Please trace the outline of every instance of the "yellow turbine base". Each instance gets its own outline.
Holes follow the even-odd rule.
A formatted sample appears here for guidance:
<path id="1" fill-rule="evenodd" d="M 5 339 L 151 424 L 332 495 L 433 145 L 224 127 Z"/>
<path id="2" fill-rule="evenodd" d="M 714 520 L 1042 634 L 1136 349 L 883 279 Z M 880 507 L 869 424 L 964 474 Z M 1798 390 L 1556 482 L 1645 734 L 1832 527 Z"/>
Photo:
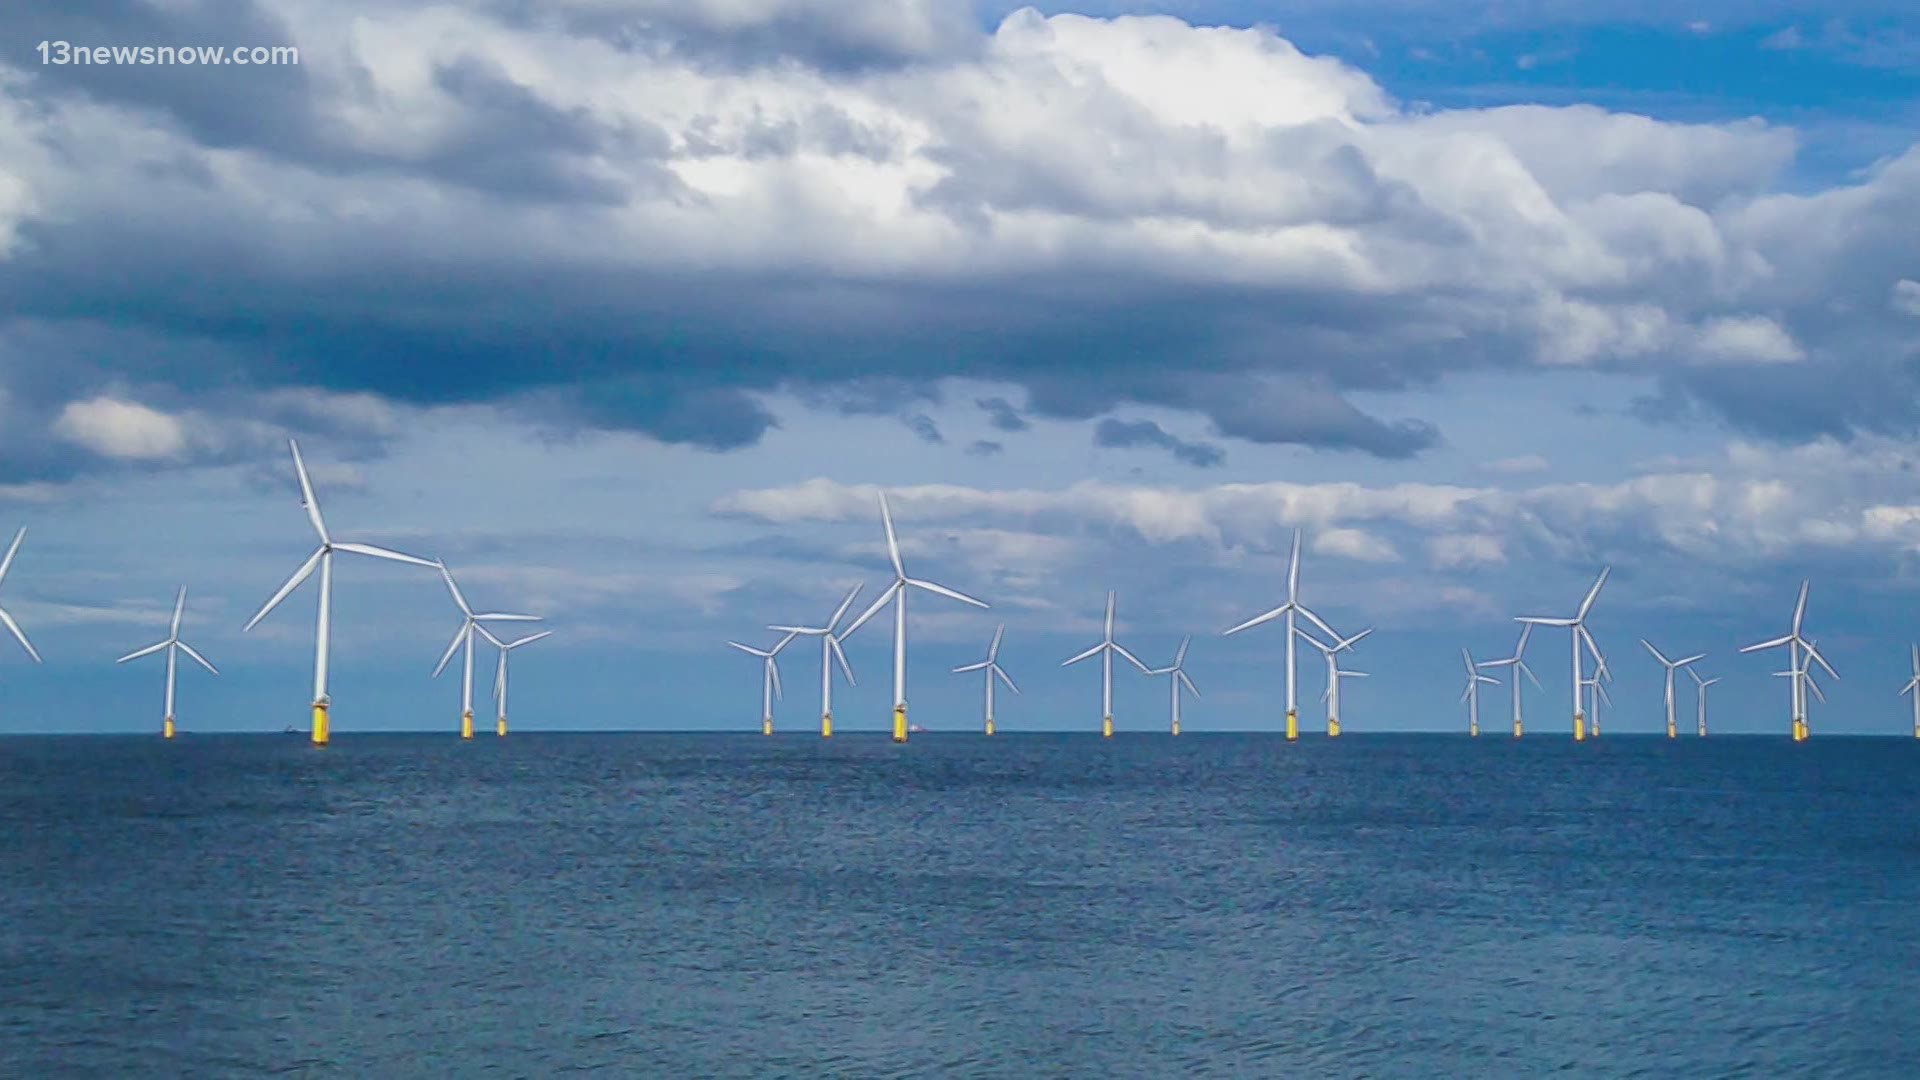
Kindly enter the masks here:
<path id="1" fill-rule="evenodd" d="M 461 736 L 462 740 L 471 740 L 474 736 L 473 715 L 471 711 L 466 711 L 462 713 Z"/>
<path id="2" fill-rule="evenodd" d="M 1515 721 L 1513 728 L 1513 738 L 1518 739 L 1523 738 L 1524 732 L 1523 723 L 1519 721 Z"/>
<path id="3" fill-rule="evenodd" d="M 1171 734 L 1177 736 L 1181 734 L 1181 726 L 1179 721 L 1173 721 L 1171 728 Z M 1920 739 L 1920 730 L 1917 730 L 1916 737 Z"/>
<path id="4" fill-rule="evenodd" d="M 1470 721 L 1470 729 L 1469 731 L 1470 737 L 1478 737 L 1479 733 L 1480 733 L 1477 721 Z"/>
<path id="5" fill-rule="evenodd" d="M 833 734 L 833 720 L 830 712 L 823 714 L 821 729 L 821 738 L 831 738 Z"/>
<path id="6" fill-rule="evenodd" d="M 1107 716 L 1103 718 L 1102 735 L 1106 738 L 1111 738 L 1114 734 L 1114 724 L 1111 716 Z"/>
<path id="7" fill-rule="evenodd" d="M 1669 723 L 1667 727 L 1667 737 L 1670 739 L 1677 739 L 1677 726 L 1673 723 Z"/>
<path id="8" fill-rule="evenodd" d="M 508 733 L 508 727 L 506 718 L 504 716 L 497 718 L 497 737 L 505 737 Z"/>
<path id="9" fill-rule="evenodd" d="M 1297 712 L 1290 708 L 1286 714 L 1286 723 L 1285 738 L 1289 741 L 1297 741 L 1299 736 Z"/>
<path id="10" fill-rule="evenodd" d="M 1802 719 L 1796 719 L 1794 722 L 1793 733 L 1793 742 L 1806 741 L 1809 737 L 1809 730 L 1806 722 Z"/>
<path id="11" fill-rule="evenodd" d="M 170 716 L 163 719 L 163 739 L 174 739 L 176 734 L 175 720 Z"/>
<path id="12" fill-rule="evenodd" d="M 996 724 L 993 718 L 990 717 L 985 720 L 985 735 L 992 736 L 996 734 Z"/>
<path id="13" fill-rule="evenodd" d="M 892 740 L 897 743 L 904 743 L 908 741 L 909 731 L 906 707 L 897 705 L 893 713 L 893 723 Z"/>
<path id="14" fill-rule="evenodd" d="M 329 705 L 325 703 L 315 703 L 313 709 L 311 740 L 314 746 L 326 746 L 330 740 Z"/>
<path id="15" fill-rule="evenodd" d="M 1328 723 L 1328 728 L 1327 733 L 1330 738 L 1339 737 L 1341 733 L 1341 724 L 1337 717 L 1330 717 Z"/>
<path id="16" fill-rule="evenodd" d="M 771 736 L 774 734 L 773 721 L 769 718 L 763 718 L 762 734 L 765 736 Z"/>
<path id="17" fill-rule="evenodd" d="M 1587 736 L 1585 719 L 1583 713 L 1576 713 L 1574 717 L 1574 729 L 1573 736 L 1576 741 L 1584 741 Z"/>

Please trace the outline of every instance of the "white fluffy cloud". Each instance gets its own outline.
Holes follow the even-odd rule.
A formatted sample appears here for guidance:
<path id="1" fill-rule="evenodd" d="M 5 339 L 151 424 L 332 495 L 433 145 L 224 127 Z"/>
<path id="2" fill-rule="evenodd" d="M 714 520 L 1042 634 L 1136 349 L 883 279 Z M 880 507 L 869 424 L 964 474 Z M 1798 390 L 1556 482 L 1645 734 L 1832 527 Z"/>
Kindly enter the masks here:
<path id="1" fill-rule="evenodd" d="M 167 459 L 179 455 L 187 446 L 186 430 L 177 418 L 137 403 L 106 396 L 68 404 L 54 423 L 54 429 L 60 436 L 106 457 L 127 460 Z"/>

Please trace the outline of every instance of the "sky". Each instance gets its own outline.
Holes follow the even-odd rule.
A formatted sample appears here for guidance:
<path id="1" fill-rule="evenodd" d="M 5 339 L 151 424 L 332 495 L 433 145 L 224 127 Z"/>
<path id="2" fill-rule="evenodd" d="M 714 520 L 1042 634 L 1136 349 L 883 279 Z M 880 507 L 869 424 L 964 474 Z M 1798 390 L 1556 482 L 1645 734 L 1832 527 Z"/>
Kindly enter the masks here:
<path id="1" fill-rule="evenodd" d="M 981 679 L 957 675 L 1004 622 L 1002 731 L 1099 729 L 1099 671 L 1060 662 L 1098 640 L 1107 590 L 1119 591 L 1119 641 L 1156 666 L 1192 635 L 1187 730 L 1276 730 L 1282 707 L 1281 631 L 1220 632 L 1281 602 L 1293 530 L 1304 532 L 1303 600 L 1344 634 L 1375 628 L 1345 663 L 1371 675 L 1343 689 L 1347 732 L 1464 729 L 1462 647 L 1484 660 L 1510 653 L 1522 614 L 1568 615 L 1603 565 L 1613 569 L 1591 621 L 1616 677 L 1608 731 L 1661 730 L 1661 670 L 1639 639 L 1674 655 L 1705 651 L 1716 730 L 1786 733 L 1784 660 L 1735 650 L 1785 631 L 1800 580 L 1813 581 L 1806 631 L 1837 668 L 1814 732 L 1909 733 L 1909 642 L 1920 636 L 1920 485 L 1920 16 L 1896 2 L 1516 2 L 1462 7 L 1425 0 L 1017 4 L 923 0 L 486 0 L 432 5 L 356 0 L 26 0 L 0 67 L 0 531 L 29 530 L 0 594 L 46 660 L 0 641 L 0 733 L 157 731 L 163 665 L 114 658 L 164 637 L 176 587 L 190 588 L 184 633 L 222 672 L 181 671 L 184 731 L 273 731 L 307 724 L 315 595 L 310 583 L 248 633 L 241 627 L 313 549 L 286 442 L 298 437 L 334 534 L 447 561 L 478 606 L 543 614 L 554 635 L 515 654 L 512 705 L 521 729 L 758 729 L 760 670 L 726 642 L 772 643 L 767 624 L 823 620 L 857 582 L 863 607 L 890 579 L 875 493 L 889 491 L 909 571 L 984 599 L 990 611 L 916 595 L 907 690 L 914 721 L 936 731 L 978 727 Z M 458 674 L 429 677 L 460 617 L 432 572 L 343 555 L 335 573 L 334 730 L 456 730 Z M 296 45 L 298 66 L 167 66 L 42 64 L 39 40 L 85 45 Z M 879 616 L 846 642 L 858 683 L 834 691 L 839 730 L 883 730 L 890 716 L 890 618 Z M 1570 729 L 1566 632 L 1532 643 L 1526 708 L 1535 731 Z M 819 651 L 783 653 L 782 729 L 818 725 Z M 1118 669 L 1116 726 L 1163 731 L 1168 684 Z M 1309 731 L 1321 726 L 1322 663 L 1303 649 L 1300 704 Z"/>

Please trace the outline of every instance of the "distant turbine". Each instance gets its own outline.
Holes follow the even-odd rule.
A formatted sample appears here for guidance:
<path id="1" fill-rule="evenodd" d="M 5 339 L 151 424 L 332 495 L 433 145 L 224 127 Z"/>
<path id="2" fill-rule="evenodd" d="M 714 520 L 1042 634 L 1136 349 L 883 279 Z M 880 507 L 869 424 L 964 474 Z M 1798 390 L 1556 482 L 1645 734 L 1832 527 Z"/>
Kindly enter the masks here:
<path id="1" fill-rule="evenodd" d="M 1224 631 L 1228 636 L 1267 622 L 1284 615 L 1286 620 L 1286 739 L 1298 740 L 1296 681 L 1296 614 L 1304 616 L 1329 637 L 1337 639 L 1339 635 L 1318 616 L 1298 601 L 1300 563 L 1301 529 L 1295 528 L 1293 537 L 1287 581 L 1287 601 L 1280 606 Z"/>
<path id="2" fill-rule="evenodd" d="M 889 555 L 894 571 L 894 581 L 840 636 L 844 638 L 852 634 L 891 600 L 895 603 L 894 650 L 894 687 L 893 742 L 907 742 L 909 729 L 905 688 L 906 652 L 906 607 L 908 587 L 917 588 L 985 609 L 989 604 L 933 582 L 908 577 L 905 571 L 886 495 L 883 490 L 879 496 Z"/>
<path id="3" fill-rule="evenodd" d="M 464 664 L 462 689 L 461 739 L 468 740 L 473 739 L 473 639 L 475 631 L 482 622 L 539 621 L 539 616 L 493 612 L 476 614 L 472 610 L 443 560 L 438 564 L 442 576 L 463 618 L 461 624 L 440 661 L 433 671 L 433 677 L 437 678 L 446 667 L 455 652 L 464 646 Z"/>
<path id="4" fill-rule="evenodd" d="M 822 640 L 822 712 L 821 735 L 827 739 L 833 735 L 832 716 L 832 665 L 837 661 L 851 686 L 856 682 L 840 642 L 845 635 L 836 635 L 835 630 L 863 586 L 856 584 L 823 627 L 774 626 L 769 629 L 805 636 L 819 636 Z"/>
<path id="5" fill-rule="evenodd" d="M 489 631 L 484 624 L 477 624 L 474 630 L 499 649 L 493 695 L 497 705 L 497 735 L 504 738 L 508 732 L 507 687 L 508 683 L 508 661 L 511 651 L 551 635 L 553 631 L 545 630 L 508 642 L 503 642 Z"/>
<path id="6" fill-rule="evenodd" d="M 1812 676 L 1811 666 L 1818 655 L 1816 644 L 1809 640 L 1802 643 L 1797 669 L 1774 673 L 1778 677 L 1787 677 L 1800 687 L 1802 710 L 1801 720 L 1798 729 L 1798 738 L 1804 740 L 1810 731 L 1805 695 L 1809 692 L 1823 704 L 1827 701 Z"/>
<path id="7" fill-rule="evenodd" d="M 1570 628 L 1572 645 L 1572 689 L 1574 740 L 1579 741 L 1586 739 L 1585 713 L 1582 706 L 1583 664 L 1582 632 L 1587 617 L 1610 573 L 1610 567 L 1605 567 L 1601 572 L 1573 617 L 1563 618 L 1521 616 L 1516 621 L 1541 625 Z"/>
<path id="8" fill-rule="evenodd" d="M 1190 636 L 1184 638 L 1173 661 L 1168 667 L 1148 670 L 1149 675 L 1171 675 L 1171 734 L 1177 736 L 1181 734 L 1181 688 L 1183 684 L 1197 696 L 1203 696 L 1184 670 L 1184 661 L 1191 640 Z"/>
<path id="9" fill-rule="evenodd" d="M 1479 733 L 1478 708 L 1478 687 L 1483 684 L 1498 685 L 1498 680 L 1481 674 L 1467 649 L 1463 647 L 1462 654 L 1467 676 L 1467 682 L 1460 701 L 1467 704 L 1469 708 L 1469 733 L 1471 737 L 1477 737 Z"/>
<path id="10" fill-rule="evenodd" d="M 1677 738 L 1676 699 L 1675 678 L 1677 671 L 1684 668 L 1691 671 L 1690 665 L 1704 658 L 1704 654 L 1697 654 L 1678 660 L 1670 660 L 1647 640 L 1643 638 L 1642 643 L 1665 669 L 1664 696 L 1667 735 L 1670 739 Z"/>
<path id="11" fill-rule="evenodd" d="M 1104 737 L 1112 737 L 1114 733 L 1112 698 L 1112 657 L 1116 652 L 1132 663 L 1143 673 L 1149 672 L 1148 668 L 1130 652 L 1116 643 L 1114 638 L 1116 593 L 1108 591 L 1104 635 L 1102 642 L 1063 662 L 1062 666 L 1068 666 L 1097 655 L 1102 657 L 1103 718 L 1102 733 Z"/>
<path id="12" fill-rule="evenodd" d="M 1597 700 L 1605 700 L 1611 706 L 1611 699 L 1600 685 L 1602 680 L 1609 682 L 1613 681 L 1613 676 L 1604 656 L 1600 651 L 1593 636 L 1582 626 L 1579 631 L 1579 635 L 1594 659 L 1595 665 L 1594 678 L 1589 680 L 1597 697 L 1593 706 L 1590 728 L 1590 735 L 1597 739 L 1601 734 L 1600 719 Z"/>
<path id="13" fill-rule="evenodd" d="M 952 673 L 985 672 L 985 735 L 992 736 L 997 732 L 994 708 L 996 676 L 1018 695 L 1019 689 L 997 662 L 997 656 L 1004 632 L 1004 623 L 996 628 L 989 646 L 986 659 L 980 662 L 954 668 Z"/>
<path id="14" fill-rule="evenodd" d="M 1912 645 L 1912 655 L 1913 677 L 1902 690 L 1903 695 L 1912 694 L 1914 698 L 1914 734 L 1916 739 L 1920 739 L 1920 645 Z"/>
<path id="15" fill-rule="evenodd" d="M 296 442 L 289 439 L 302 495 L 302 504 L 319 538 L 320 546 L 250 620 L 244 628 L 247 632 L 311 576 L 317 566 L 320 572 L 311 740 L 316 747 L 330 742 L 328 675 L 331 634 L 332 557 L 338 551 L 434 568 L 440 564 L 423 558 L 368 544 L 334 541 L 327 530 Z"/>
<path id="16" fill-rule="evenodd" d="M 1535 675 L 1525 663 L 1523 658 L 1534 624 L 1526 623 L 1523 627 L 1514 653 L 1511 657 L 1478 663 L 1481 668 L 1513 667 L 1517 670 L 1512 682 L 1512 710 L 1513 738 L 1523 738 L 1524 730 L 1522 715 L 1522 692 L 1519 674 L 1523 674 L 1538 688 L 1543 688 Z"/>
<path id="17" fill-rule="evenodd" d="M 36 663 L 42 662 L 41 658 L 11 614 L 0 608 L 0 619 Z M 0 558 L 0 581 L 3 581 L 23 541 L 26 530 L 23 526 L 17 533 L 4 558 Z"/>
<path id="18" fill-rule="evenodd" d="M 1813 656 L 1828 673 L 1837 679 L 1837 675 L 1826 661 L 1801 634 L 1808 598 L 1810 582 L 1803 580 L 1793 614 L 1790 631 L 1787 635 L 1739 649 L 1743 653 L 1755 652 L 1784 645 L 1789 648 L 1789 672 L 1800 672 L 1806 669 L 1799 659 L 1803 650 L 1812 652 Z M 1809 735 L 1806 716 L 1805 676 L 1794 674 L 1791 679 L 1791 697 L 1792 737 L 1794 741 L 1805 741 Z"/>
<path id="19" fill-rule="evenodd" d="M 119 658 L 118 664 L 166 650 L 165 710 L 163 716 L 163 738 L 173 739 L 176 733 L 175 716 L 175 688 L 178 652 L 183 651 L 213 674 L 218 675 L 217 669 L 179 636 L 187 590 L 183 584 L 178 591 L 168 638 Z"/>
<path id="20" fill-rule="evenodd" d="M 759 649 L 734 641 L 727 642 L 732 647 L 762 659 L 763 663 L 763 735 L 770 736 L 774 734 L 773 715 L 773 703 L 776 696 L 784 697 L 776 660 L 777 654 L 799 635 L 793 632 L 789 632 L 769 649 Z"/>
<path id="21" fill-rule="evenodd" d="M 1693 667 L 1689 666 L 1686 670 L 1696 683 L 1697 691 L 1697 735 L 1704 738 L 1708 735 L 1707 717 L 1707 701 L 1706 688 L 1722 680 L 1719 678 L 1703 679 Z"/>
<path id="22" fill-rule="evenodd" d="M 1345 677 L 1367 677 L 1367 673 L 1356 671 L 1344 671 L 1338 668 L 1338 653 L 1347 650 L 1373 632 L 1371 627 L 1343 640 L 1337 638 L 1332 644 L 1323 642 L 1304 631 L 1300 631 L 1300 636 L 1316 647 L 1322 654 L 1327 664 L 1327 687 L 1322 696 L 1328 705 L 1327 733 L 1329 737 L 1338 737 L 1341 733 L 1340 678 Z"/>
<path id="23" fill-rule="evenodd" d="M 1595 678 L 1586 680 L 1585 684 L 1592 696 L 1591 703 L 1594 732 L 1594 736 L 1598 738 L 1599 716 L 1599 705 L 1603 701 L 1611 707 L 1612 701 L 1601 682 L 1598 671 Z"/>

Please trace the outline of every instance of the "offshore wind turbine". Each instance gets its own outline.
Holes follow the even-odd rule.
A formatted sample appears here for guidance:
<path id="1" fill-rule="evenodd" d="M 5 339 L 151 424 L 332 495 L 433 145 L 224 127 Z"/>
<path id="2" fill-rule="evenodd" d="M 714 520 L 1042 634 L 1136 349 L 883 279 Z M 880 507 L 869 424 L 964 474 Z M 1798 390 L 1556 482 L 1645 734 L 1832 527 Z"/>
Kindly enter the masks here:
<path id="1" fill-rule="evenodd" d="M 1610 696 L 1605 693 L 1601 684 L 1603 680 L 1609 682 L 1613 681 L 1613 676 L 1605 658 L 1592 635 L 1582 626 L 1579 635 L 1591 653 L 1595 663 L 1594 677 L 1590 682 L 1594 689 L 1594 697 L 1592 704 L 1590 735 L 1597 739 L 1601 733 L 1600 718 L 1598 704 L 1599 700 L 1605 700 L 1610 707 L 1612 704 Z"/>
<path id="2" fill-rule="evenodd" d="M 773 704 L 776 697 L 784 698 L 776 660 L 777 654 L 799 635 L 789 631 L 770 649 L 760 649 L 730 640 L 727 645 L 762 659 L 763 663 L 763 735 L 770 736 L 774 734 L 773 715 Z"/>
<path id="3" fill-rule="evenodd" d="M 954 668 L 952 673 L 964 673 L 976 671 L 985 671 L 985 734 L 991 736 L 997 733 L 994 706 L 996 677 L 1005 682 L 1008 688 L 1019 694 L 1019 689 L 997 662 L 997 656 L 1004 632 L 1004 623 L 997 627 L 989 646 L 986 659 L 977 663 Z"/>
<path id="4" fill-rule="evenodd" d="M 933 582 L 909 577 L 905 572 L 894 526 L 886 496 L 883 490 L 878 498 L 895 579 L 870 607 L 849 626 L 843 637 L 849 636 L 890 601 L 894 601 L 894 681 L 893 742 L 907 742 L 909 731 L 905 685 L 906 653 L 906 607 L 909 588 L 917 588 L 984 609 L 990 607 L 985 602 Z"/>
<path id="5" fill-rule="evenodd" d="M 318 569 L 320 573 L 311 738 L 314 745 L 323 746 L 330 741 L 328 669 L 332 631 L 331 607 L 333 558 L 336 552 L 356 554 L 437 569 L 439 563 L 416 556 L 368 544 L 334 540 L 326 527 L 296 442 L 289 439 L 301 491 L 303 506 L 320 542 L 319 547 L 248 622 L 244 630 L 249 631 Z"/>
<path id="6" fill-rule="evenodd" d="M 0 607 L 0 619 L 33 660 L 37 663 L 42 663 L 41 658 L 11 614 Z M 0 582 L 3 582 L 22 543 L 26 530 L 23 526 L 18 531 L 4 557 L 0 559 Z"/>
<path id="7" fill-rule="evenodd" d="M 1612 702 L 1601 681 L 1601 673 L 1597 670 L 1593 678 L 1586 680 L 1586 684 L 1591 694 L 1591 714 L 1593 721 L 1593 735 L 1597 738 L 1599 734 L 1599 706 L 1602 701 L 1611 706 Z"/>
<path id="8" fill-rule="evenodd" d="M 1337 640 L 1339 635 L 1318 616 L 1299 602 L 1298 593 L 1302 532 L 1296 527 L 1293 538 L 1287 581 L 1287 600 L 1280 606 L 1224 631 L 1225 637 L 1284 616 L 1286 621 L 1286 737 L 1289 741 L 1298 739 L 1296 683 L 1296 615 L 1304 616 L 1328 636 Z"/>
<path id="9" fill-rule="evenodd" d="M 1704 654 L 1698 654 L 1672 661 L 1643 637 L 1642 643 L 1665 669 L 1664 696 L 1667 738 L 1677 738 L 1675 675 L 1682 668 L 1692 671 L 1690 665 L 1704 658 Z"/>
<path id="10" fill-rule="evenodd" d="M 1478 687 L 1483 684 L 1491 684 L 1498 685 L 1498 680 L 1481 674 L 1467 649 L 1463 647 L 1462 654 L 1467 676 L 1467 682 L 1460 701 L 1467 704 L 1469 708 L 1469 733 L 1471 737 L 1477 737 L 1479 733 L 1478 708 Z"/>
<path id="11" fill-rule="evenodd" d="M 1367 677 L 1367 673 L 1355 671 L 1342 671 L 1338 666 L 1338 654 L 1349 649 L 1372 632 L 1372 627 L 1343 640 L 1337 638 L 1332 644 L 1323 642 L 1304 631 L 1300 631 L 1300 636 L 1316 647 L 1322 654 L 1327 664 L 1327 687 L 1322 696 L 1329 708 L 1327 732 L 1329 737 L 1337 737 L 1342 733 L 1339 682 L 1341 677 Z"/>
<path id="12" fill-rule="evenodd" d="M 1116 652 L 1132 663 L 1143 673 L 1149 673 L 1149 669 L 1134 655 L 1114 640 L 1116 593 L 1108 591 L 1104 635 L 1101 642 L 1062 663 L 1063 668 L 1099 654 L 1102 658 L 1103 719 L 1102 724 L 1103 737 L 1112 737 L 1114 733 L 1112 698 L 1112 658 Z"/>
<path id="13" fill-rule="evenodd" d="M 1574 739 L 1579 742 L 1586 738 L 1586 719 L 1582 701 L 1583 671 L 1583 650 L 1582 633 L 1585 627 L 1585 621 L 1610 573 L 1610 567 L 1604 567 L 1574 616 L 1564 618 L 1529 616 L 1516 617 L 1518 622 L 1569 628 L 1571 632 L 1573 728 Z"/>
<path id="14" fill-rule="evenodd" d="M 192 647 L 179 638 L 187 589 L 183 584 L 178 591 L 168 637 L 160 642 L 137 650 L 119 658 L 116 662 L 122 663 L 166 650 L 165 710 L 163 716 L 163 739 L 173 739 L 176 735 L 175 712 L 175 689 L 177 666 L 177 652 L 183 651 L 213 674 L 218 675 L 217 669 Z"/>
<path id="15" fill-rule="evenodd" d="M 553 631 L 545 630 L 505 643 L 495 636 L 482 624 L 477 624 L 475 630 L 499 649 L 493 695 L 497 705 L 497 735 L 504 738 L 508 732 L 507 688 L 508 682 L 508 661 L 511 651 L 551 635 Z"/>
<path id="16" fill-rule="evenodd" d="M 822 627 L 773 626 L 769 629 L 805 636 L 819 636 L 822 640 L 822 710 L 821 737 L 826 738 L 832 737 L 832 665 L 837 661 L 851 686 L 856 681 L 841 645 L 841 636 L 834 631 L 863 586 L 856 584 Z"/>
<path id="17" fill-rule="evenodd" d="M 1810 582 L 1804 579 L 1795 606 L 1789 633 L 1781 637 L 1743 647 L 1739 652 L 1746 653 L 1760 651 L 1785 645 L 1789 651 L 1789 668 L 1791 672 L 1801 672 L 1805 666 L 1800 661 L 1801 651 L 1811 652 L 1813 656 L 1828 673 L 1837 679 L 1837 675 L 1826 661 L 1801 634 L 1808 598 Z M 1809 733 L 1806 718 L 1805 678 L 1796 673 L 1791 680 L 1792 737 L 1794 741 L 1806 741 Z"/>
<path id="18" fill-rule="evenodd" d="M 473 638 L 476 629 L 482 622 L 539 621 L 540 617 L 530 615 L 492 612 L 475 614 L 443 561 L 438 565 L 442 576 L 462 616 L 462 622 L 446 651 L 433 671 L 433 677 L 438 678 L 456 651 L 464 647 L 464 662 L 462 688 L 461 739 L 470 741 L 474 736 L 473 716 Z"/>
<path id="19" fill-rule="evenodd" d="M 1914 734 L 1916 739 L 1920 739 L 1920 645 L 1911 645 L 1912 655 L 1913 677 L 1900 692 L 1904 695 L 1911 694 L 1914 698 Z"/>
<path id="20" fill-rule="evenodd" d="M 1812 664 L 1819 655 L 1816 644 L 1809 640 L 1802 643 L 1797 669 L 1784 672 L 1776 672 L 1776 676 L 1789 677 L 1799 686 L 1802 713 L 1798 730 L 1798 738 L 1803 740 L 1811 732 L 1807 716 L 1808 709 L 1806 695 L 1810 692 L 1824 705 L 1826 699 L 1812 676 Z M 1837 679 L 1830 667 L 1828 673 Z"/>
<path id="21" fill-rule="evenodd" d="M 1171 675 L 1171 720 L 1170 733 L 1175 736 L 1181 735 L 1181 689 L 1182 683 L 1197 696 L 1203 696 L 1184 670 L 1184 661 L 1191 640 L 1189 636 L 1184 638 L 1173 661 L 1168 667 L 1148 670 L 1149 675 Z"/>
<path id="22" fill-rule="evenodd" d="M 1512 680 L 1512 715 L 1513 737 L 1517 739 L 1523 737 L 1524 729 L 1522 714 L 1522 693 L 1519 676 L 1523 674 L 1538 688 L 1543 688 L 1535 675 L 1525 663 L 1523 658 L 1534 624 L 1528 623 L 1523 626 L 1514 654 L 1510 657 L 1491 661 L 1480 662 L 1477 666 L 1482 668 L 1515 667 L 1515 673 Z"/>
<path id="23" fill-rule="evenodd" d="M 1707 699 L 1706 690 L 1709 686 L 1722 680 L 1718 677 L 1706 680 L 1700 676 L 1695 668 L 1689 666 L 1686 670 L 1696 683 L 1697 709 L 1697 735 L 1704 738 L 1708 735 L 1707 717 Z"/>

